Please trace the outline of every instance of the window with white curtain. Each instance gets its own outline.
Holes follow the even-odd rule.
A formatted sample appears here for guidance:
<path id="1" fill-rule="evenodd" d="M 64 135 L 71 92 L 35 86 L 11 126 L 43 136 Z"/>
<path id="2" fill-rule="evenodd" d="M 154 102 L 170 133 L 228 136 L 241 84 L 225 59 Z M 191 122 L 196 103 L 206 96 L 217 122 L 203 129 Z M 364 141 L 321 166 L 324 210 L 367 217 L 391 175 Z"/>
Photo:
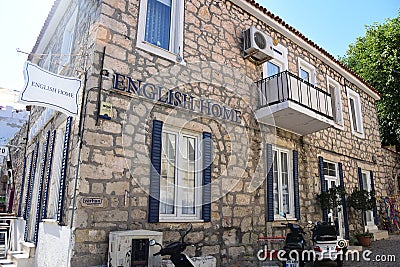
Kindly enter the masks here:
<path id="1" fill-rule="evenodd" d="M 184 1 L 176 0 L 140 0 L 140 10 L 138 28 L 137 47 L 152 53 L 174 61 L 182 62 L 183 48 L 183 32 L 184 6 Z"/>
<path id="2" fill-rule="evenodd" d="M 60 54 L 60 58 L 59 62 L 58 71 L 59 73 L 63 70 L 64 66 L 70 62 L 73 46 L 73 44 L 75 29 L 77 14 L 77 9 L 75 9 L 66 26 L 64 31 L 63 36 Z"/>
<path id="3" fill-rule="evenodd" d="M 199 136 L 189 132 L 174 131 L 174 129 L 164 129 L 162 135 L 161 171 L 160 180 L 160 216 L 163 220 L 190 219 L 200 219 L 200 210 L 199 206 L 200 200 L 200 179 L 201 172 L 198 170 L 199 166 Z"/>
<path id="4" fill-rule="evenodd" d="M 361 108 L 361 104 L 360 95 L 354 91 L 349 88 L 347 88 L 348 104 L 349 108 L 350 126 L 351 124 L 352 133 L 359 137 L 363 138 L 364 136 L 363 122 Z"/>
<path id="5" fill-rule="evenodd" d="M 336 81 L 329 77 L 327 77 L 327 83 L 328 93 L 330 93 L 331 97 L 332 116 L 335 123 L 335 126 L 339 126 L 339 128 L 342 128 L 344 123 L 343 121 L 342 106 L 341 95 L 340 84 Z"/>
<path id="6" fill-rule="evenodd" d="M 273 150 L 273 182 L 274 214 L 278 216 L 280 212 L 284 212 L 288 215 L 294 217 L 294 204 L 293 200 L 294 194 L 293 185 L 291 181 L 291 173 L 292 169 L 291 162 L 288 150 L 274 147 Z"/>

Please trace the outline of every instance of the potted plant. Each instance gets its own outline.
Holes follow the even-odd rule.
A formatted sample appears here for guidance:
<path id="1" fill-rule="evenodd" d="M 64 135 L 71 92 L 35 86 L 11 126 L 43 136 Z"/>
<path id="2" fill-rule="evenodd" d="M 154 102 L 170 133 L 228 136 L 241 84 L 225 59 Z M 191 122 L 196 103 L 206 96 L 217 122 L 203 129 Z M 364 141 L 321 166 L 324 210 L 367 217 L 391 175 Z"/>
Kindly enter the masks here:
<path id="1" fill-rule="evenodd" d="M 322 193 L 317 195 L 317 199 L 320 204 L 322 209 L 330 211 L 329 210 L 333 209 L 342 205 L 342 198 L 345 194 L 345 192 L 343 188 L 339 186 L 335 186 L 337 187 L 333 187 Z"/>
<path id="2" fill-rule="evenodd" d="M 370 246 L 372 237 L 374 235 L 367 230 L 360 233 L 357 233 L 355 236 L 357 239 L 359 245 L 366 246 Z"/>
<path id="3" fill-rule="evenodd" d="M 348 206 L 361 213 L 359 217 L 363 228 L 363 230 L 359 233 L 355 235 L 358 240 L 359 244 L 365 246 L 369 246 L 372 238 L 373 234 L 365 230 L 365 224 L 364 213 L 368 210 L 373 210 L 376 206 L 376 200 L 374 192 L 370 192 L 366 190 L 354 189 L 352 193 L 348 196 L 347 200 Z"/>

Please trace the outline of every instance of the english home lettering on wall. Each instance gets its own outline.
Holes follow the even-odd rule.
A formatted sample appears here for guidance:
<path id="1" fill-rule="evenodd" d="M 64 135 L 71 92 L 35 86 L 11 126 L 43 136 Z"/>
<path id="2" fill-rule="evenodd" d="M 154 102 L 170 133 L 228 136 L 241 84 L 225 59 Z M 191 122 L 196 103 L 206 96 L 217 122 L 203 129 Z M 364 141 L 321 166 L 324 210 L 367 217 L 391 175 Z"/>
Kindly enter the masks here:
<path id="1" fill-rule="evenodd" d="M 116 90 L 146 98 L 151 101 L 164 103 L 169 105 L 179 107 L 210 116 L 230 121 L 237 123 L 241 123 L 241 111 L 216 103 L 209 99 L 196 98 L 190 95 L 177 90 L 167 90 L 160 85 L 156 85 L 151 83 L 146 83 L 140 80 L 136 80 L 124 75 L 118 73 L 114 73 L 113 89 Z"/>

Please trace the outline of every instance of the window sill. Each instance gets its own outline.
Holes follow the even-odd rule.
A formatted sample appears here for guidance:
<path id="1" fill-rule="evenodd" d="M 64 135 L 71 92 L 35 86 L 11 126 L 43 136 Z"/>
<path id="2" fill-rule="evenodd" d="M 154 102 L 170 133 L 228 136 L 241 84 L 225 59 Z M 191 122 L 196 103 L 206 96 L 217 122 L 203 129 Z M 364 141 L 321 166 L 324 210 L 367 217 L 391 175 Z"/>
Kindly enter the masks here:
<path id="1" fill-rule="evenodd" d="M 287 219 L 283 218 L 284 217 L 276 216 L 278 217 L 274 217 L 274 221 L 278 222 L 293 221 L 297 221 L 297 218 L 293 217 L 287 217 Z"/>
<path id="2" fill-rule="evenodd" d="M 43 219 L 42 221 L 43 223 L 52 224 L 58 225 L 58 221 L 54 219 Z"/>
<path id="3" fill-rule="evenodd" d="M 334 122 L 333 127 L 339 130 L 344 131 L 344 125 L 336 123 L 337 122 Z"/>
<path id="4" fill-rule="evenodd" d="M 204 221 L 205 220 L 198 219 L 194 219 L 184 218 L 180 219 L 176 218 L 160 218 L 159 221 L 161 223 L 165 222 L 172 223 L 189 223 L 203 223 Z"/>
<path id="5" fill-rule="evenodd" d="M 136 47 L 141 49 L 145 51 L 173 62 L 179 64 L 186 66 L 186 62 L 184 60 L 182 55 L 175 54 L 171 52 L 157 46 L 149 43 L 145 41 L 138 41 L 136 45 Z M 181 61 L 180 61 L 176 58 L 179 56 L 181 57 Z"/>
<path id="6" fill-rule="evenodd" d="M 363 139 L 365 138 L 365 136 L 364 132 L 357 132 L 353 130 L 352 129 L 352 134 L 357 137 Z"/>

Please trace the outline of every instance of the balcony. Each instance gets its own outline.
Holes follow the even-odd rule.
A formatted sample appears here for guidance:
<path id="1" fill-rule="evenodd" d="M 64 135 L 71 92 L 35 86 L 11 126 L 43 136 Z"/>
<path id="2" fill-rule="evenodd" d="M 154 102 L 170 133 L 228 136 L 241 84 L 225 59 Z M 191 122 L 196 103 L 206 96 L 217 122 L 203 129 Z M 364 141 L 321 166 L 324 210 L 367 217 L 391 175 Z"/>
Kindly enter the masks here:
<path id="1" fill-rule="evenodd" d="M 303 80 L 297 76 L 287 71 L 285 71 L 259 81 L 256 83 L 259 89 L 260 95 L 260 107 L 255 113 L 258 120 L 269 124 L 274 123 L 276 126 L 301 135 L 312 133 L 329 127 L 333 124 L 331 95 L 319 88 Z"/>

